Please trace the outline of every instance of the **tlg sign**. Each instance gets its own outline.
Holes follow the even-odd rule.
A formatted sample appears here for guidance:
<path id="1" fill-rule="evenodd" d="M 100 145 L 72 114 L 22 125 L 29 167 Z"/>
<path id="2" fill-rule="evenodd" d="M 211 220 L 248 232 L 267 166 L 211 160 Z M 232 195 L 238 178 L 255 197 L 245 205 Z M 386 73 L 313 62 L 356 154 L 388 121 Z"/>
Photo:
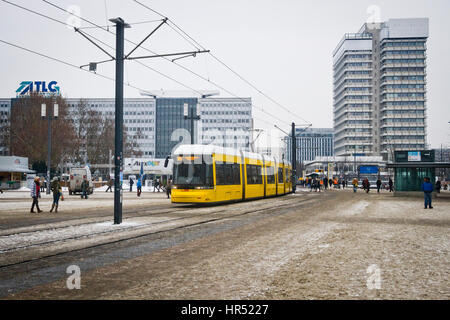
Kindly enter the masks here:
<path id="1" fill-rule="evenodd" d="M 28 95 L 32 92 L 41 93 L 39 94 L 46 95 L 59 95 L 60 89 L 59 85 L 58 87 L 56 81 L 50 81 L 47 86 L 46 81 L 22 81 L 19 87 L 16 91 L 17 96 L 21 96 Z"/>

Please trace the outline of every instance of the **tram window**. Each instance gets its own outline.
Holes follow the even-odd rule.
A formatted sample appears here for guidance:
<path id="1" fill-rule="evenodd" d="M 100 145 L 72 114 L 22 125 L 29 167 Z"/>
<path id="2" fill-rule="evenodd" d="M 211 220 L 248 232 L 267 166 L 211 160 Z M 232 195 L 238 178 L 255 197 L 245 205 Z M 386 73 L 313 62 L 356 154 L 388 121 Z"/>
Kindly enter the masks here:
<path id="1" fill-rule="evenodd" d="M 213 186 L 212 169 L 212 165 L 204 164 L 197 164 L 181 163 L 179 164 L 174 164 L 174 184 L 183 186 L 187 187 L 192 186 Z"/>
<path id="2" fill-rule="evenodd" d="M 274 167 L 268 166 L 270 167 L 266 167 L 267 173 L 267 183 L 270 184 L 276 183 L 275 182 Z"/>
<path id="3" fill-rule="evenodd" d="M 283 178 L 283 170 L 282 168 L 278 168 L 278 183 L 283 183 L 284 179 Z"/>
<path id="4" fill-rule="evenodd" d="M 261 166 L 257 165 L 248 165 L 247 163 L 246 167 L 247 173 L 247 184 L 262 184 L 262 177 Z"/>
<path id="5" fill-rule="evenodd" d="M 234 164 L 232 165 L 233 169 L 233 184 L 238 185 L 236 184 L 241 184 L 240 177 L 240 164 Z"/>
<path id="6" fill-rule="evenodd" d="M 290 182 L 291 176 L 291 170 L 285 169 L 286 181 L 288 183 Z"/>
<path id="7" fill-rule="evenodd" d="M 217 164 L 216 162 L 216 185 L 236 185 L 240 184 L 240 165 L 238 164 Z"/>

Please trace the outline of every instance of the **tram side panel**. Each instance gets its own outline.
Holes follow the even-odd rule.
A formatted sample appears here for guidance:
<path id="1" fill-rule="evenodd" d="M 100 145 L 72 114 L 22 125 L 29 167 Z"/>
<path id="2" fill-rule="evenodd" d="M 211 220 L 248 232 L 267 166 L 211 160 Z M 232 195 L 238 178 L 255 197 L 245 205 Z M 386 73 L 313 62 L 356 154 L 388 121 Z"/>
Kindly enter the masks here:
<path id="1" fill-rule="evenodd" d="M 266 196 L 268 197 L 277 195 L 276 194 L 276 181 L 275 168 L 275 164 L 272 162 L 267 162 L 265 168 L 266 189 Z"/>
<path id="2" fill-rule="evenodd" d="M 241 162 L 240 157 L 230 155 L 218 154 L 213 156 L 214 162 L 214 175 L 215 197 L 215 202 L 235 201 L 242 200 L 242 185 Z"/>
<path id="3" fill-rule="evenodd" d="M 264 196 L 264 187 L 262 171 L 263 167 L 262 160 L 245 158 L 245 199 L 251 199 L 260 198 Z"/>
<path id="4" fill-rule="evenodd" d="M 281 164 L 278 164 L 276 168 L 277 172 L 277 189 L 278 195 L 286 194 L 285 193 L 285 188 L 284 169 L 284 165 L 280 163 Z"/>

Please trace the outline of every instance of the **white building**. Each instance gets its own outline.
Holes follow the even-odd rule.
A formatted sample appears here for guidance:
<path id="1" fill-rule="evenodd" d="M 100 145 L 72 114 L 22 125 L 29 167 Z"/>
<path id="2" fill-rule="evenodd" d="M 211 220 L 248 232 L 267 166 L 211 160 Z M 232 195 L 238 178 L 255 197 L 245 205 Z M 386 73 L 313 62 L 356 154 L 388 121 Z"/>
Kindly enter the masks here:
<path id="1" fill-rule="evenodd" d="M 355 154 L 382 155 L 385 159 L 395 150 L 417 150 L 424 149 L 426 145 L 426 43 L 428 35 L 428 18 L 418 18 L 416 19 L 392 19 L 382 23 L 365 23 L 358 33 L 346 34 L 333 53 L 334 85 L 334 147 L 336 155 L 351 155 Z"/>

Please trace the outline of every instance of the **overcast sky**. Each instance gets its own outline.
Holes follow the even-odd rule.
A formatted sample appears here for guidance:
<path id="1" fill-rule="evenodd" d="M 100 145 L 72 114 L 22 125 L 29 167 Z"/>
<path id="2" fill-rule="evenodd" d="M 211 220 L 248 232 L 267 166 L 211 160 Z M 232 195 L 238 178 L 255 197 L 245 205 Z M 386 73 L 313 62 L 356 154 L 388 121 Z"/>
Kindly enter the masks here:
<path id="1" fill-rule="evenodd" d="M 277 124 L 287 131 L 292 120 L 299 123 L 304 119 L 317 127 L 333 127 L 332 102 L 332 52 L 345 33 L 357 32 L 363 23 L 371 16 L 366 10 L 375 4 L 379 9 L 379 18 L 383 21 L 394 18 L 429 17 L 429 34 L 427 55 L 427 110 L 428 142 L 433 147 L 450 146 L 450 96 L 449 91 L 450 57 L 450 0 L 418 1 L 374 1 L 354 0 L 350 1 L 238 0 L 139 0 L 168 17 L 202 45 L 262 91 L 296 114 L 296 118 L 260 94 L 206 54 L 184 59 L 178 62 L 220 85 L 235 95 L 252 98 L 254 105 L 255 127 L 268 129 Z M 79 66 L 92 61 L 106 60 L 107 56 L 71 29 L 0 1 L 0 39 L 37 51 Z M 58 81 L 63 95 L 72 98 L 85 97 L 114 97 L 114 82 L 63 65 L 0 43 L 0 97 L 7 98 L 14 96 L 20 82 L 26 80 Z M 160 19 L 158 15 L 142 7 L 132 0 L 105 0 L 92 0 L 48 0 L 66 9 L 75 4 L 81 11 L 81 16 L 98 24 L 106 25 L 106 18 L 119 17 L 131 23 Z M 183 86 L 133 62 L 125 62 L 125 81 L 142 89 L 188 90 Z M 142 62 L 192 88 L 200 90 L 219 90 L 222 96 L 231 96 L 226 92 L 163 59 L 153 59 Z M 143 46 L 159 53 L 174 52 L 196 49 L 165 24 Z M 39 0 L 8 0 L 63 21 L 71 22 L 69 15 Z M 125 31 L 125 37 L 137 43 L 157 26 L 158 22 L 133 25 Z M 115 40 L 113 35 L 99 29 L 83 29 L 114 47 Z M 114 62 L 97 66 L 100 73 L 114 78 Z M 125 87 L 125 97 L 140 97 L 138 89 Z M 147 51 L 139 48 L 134 55 L 149 55 Z M 259 107 L 278 117 L 284 122 L 261 112 Z M 131 50 L 133 46 L 127 43 L 125 51 Z M 86 21 L 80 26 L 90 26 Z"/>

